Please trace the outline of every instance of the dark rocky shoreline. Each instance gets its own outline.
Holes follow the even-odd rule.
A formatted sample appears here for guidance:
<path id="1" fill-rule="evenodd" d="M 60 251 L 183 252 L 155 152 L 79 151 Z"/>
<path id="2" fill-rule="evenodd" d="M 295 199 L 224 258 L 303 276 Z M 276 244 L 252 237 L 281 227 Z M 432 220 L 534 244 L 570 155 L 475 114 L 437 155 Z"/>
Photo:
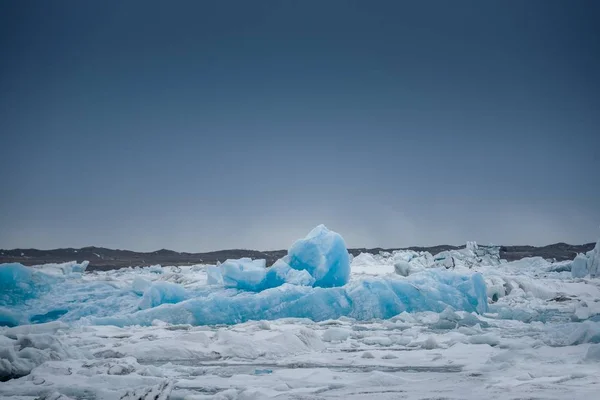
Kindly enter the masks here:
<path id="1" fill-rule="evenodd" d="M 164 249 L 148 253 L 93 247 L 87 247 L 78 249 L 69 248 L 48 250 L 26 249 L 0 250 L 0 263 L 16 262 L 26 265 L 36 265 L 48 263 L 57 263 L 89 260 L 88 270 L 109 270 L 132 266 L 141 266 L 158 264 L 165 265 L 190 265 L 202 263 L 212 264 L 230 259 L 245 257 L 256 259 L 267 259 L 267 266 L 286 254 L 287 250 L 261 251 L 237 249 L 200 253 L 177 252 Z M 501 258 L 511 261 L 527 257 L 539 256 L 548 259 L 555 259 L 559 261 L 573 259 L 577 253 L 584 253 L 594 248 L 595 243 L 589 243 L 581 245 L 570 245 L 563 242 L 541 247 L 529 246 L 501 246 L 500 251 Z M 465 246 L 440 245 L 431 247 L 409 247 L 408 249 L 418 251 L 428 251 L 434 255 L 444 250 L 464 248 Z M 382 251 L 390 252 L 401 248 L 390 249 L 376 248 L 355 248 L 348 251 L 355 256 L 363 252 L 377 254 Z"/>

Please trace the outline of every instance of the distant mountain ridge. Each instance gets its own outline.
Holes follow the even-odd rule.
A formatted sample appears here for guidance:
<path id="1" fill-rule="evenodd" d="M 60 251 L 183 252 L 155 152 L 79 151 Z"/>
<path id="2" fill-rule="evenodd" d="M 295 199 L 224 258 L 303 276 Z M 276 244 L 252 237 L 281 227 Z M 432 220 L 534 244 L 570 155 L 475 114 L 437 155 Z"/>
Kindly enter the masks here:
<path id="1" fill-rule="evenodd" d="M 201 253 L 176 252 L 171 250 L 163 249 L 152 252 L 136 252 L 128 250 L 118 250 L 99 247 L 86 247 L 77 249 L 71 248 L 46 250 L 24 249 L 0 250 L 0 263 L 17 262 L 26 265 L 36 265 L 48 263 L 61 263 L 75 260 L 80 261 L 89 260 L 88 270 L 109 270 L 132 266 L 142 266 L 158 264 L 165 265 L 190 265 L 203 263 L 208 264 L 214 264 L 218 261 L 222 262 L 228 259 L 235 259 L 243 257 L 249 257 L 255 259 L 266 259 L 268 266 L 287 254 L 287 250 L 262 251 L 239 249 L 223 250 Z M 500 246 L 500 252 L 501 258 L 511 261 L 527 257 L 539 256 L 548 259 L 555 259 L 559 261 L 572 259 L 579 253 L 584 253 L 594 248 L 595 243 L 589 243 L 581 245 L 572 245 L 564 243 L 558 243 L 540 247 L 530 246 Z M 442 251 L 462 248 L 466 246 L 439 245 L 430 247 L 384 248 L 353 248 L 348 251 L 355 256 L 361 253 L 368 253 L 377 254 L 382 251 L 391 252 L 395 250 L 402 250 L 427 251 L 434 255 Z"/>

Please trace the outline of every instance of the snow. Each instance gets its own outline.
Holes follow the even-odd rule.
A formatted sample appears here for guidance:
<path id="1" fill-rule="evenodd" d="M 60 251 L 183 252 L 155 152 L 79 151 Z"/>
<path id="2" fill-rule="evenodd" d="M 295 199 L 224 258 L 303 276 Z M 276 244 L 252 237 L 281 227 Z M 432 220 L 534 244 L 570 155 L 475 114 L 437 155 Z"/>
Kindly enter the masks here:
<path id="1" fill-rule="evenodd" d="M 288 399 L 311 398 L 334 399 L 455 399 L 596 398 L 600 378 L 600 279 L 596 278 L 599 246 L 573 262 L 554 263 L 537 257 L 502 263 L 493 247 L 470 243 L 463 249 L 435 254 L 407 251 L 359 255 L 353 259 L 340 251 L 343 238 L 321 226 L 291 248 L 287 256 L 267 269 L 263 260 L 231 260 L 216 266 L 201 265 L 181 267 L 159 266 L 83 273 L 83 264 L 69 263 L 28 268 L 17 264 L 0 265 L 0 353 L 0 398 L 18 400 L 42 398 L 57 400 L 80 399 Z M 585 264 L 585 275 L 576 271 Z"/>

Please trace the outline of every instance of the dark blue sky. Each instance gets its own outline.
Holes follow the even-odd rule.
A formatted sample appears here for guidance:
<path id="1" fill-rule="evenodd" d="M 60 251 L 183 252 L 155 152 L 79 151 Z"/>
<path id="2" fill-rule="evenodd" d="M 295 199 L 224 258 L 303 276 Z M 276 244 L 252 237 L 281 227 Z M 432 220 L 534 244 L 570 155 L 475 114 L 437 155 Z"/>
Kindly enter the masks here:
<path id="1" fill-rule="evenodd" d="M 407 246 L 474 241 L 510 244 L 595 241 L 600 231 L 600 3 L 593 1 L 330 1 L 98 1 L 0 1 L 0 248 L 27 247 L 47 248 L 91 245 L 138 250 L 170 249 L 192 251 L 228 248 L 283 248 L 321 222 L 342 234 L 350 246 Z"/>

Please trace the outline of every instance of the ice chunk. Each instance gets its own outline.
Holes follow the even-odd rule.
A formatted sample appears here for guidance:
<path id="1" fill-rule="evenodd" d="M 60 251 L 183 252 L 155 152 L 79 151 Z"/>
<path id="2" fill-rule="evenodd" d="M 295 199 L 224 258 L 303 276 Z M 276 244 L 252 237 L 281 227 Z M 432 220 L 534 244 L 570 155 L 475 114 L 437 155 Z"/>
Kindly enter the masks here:
<path id="1" fill-rule="evenodd" d="M 335 328 L 330 328 L 325 331 L 322 336 L 322 340 L 328 342 L 339 342 L 344 341 L 351 336 L 352 332 L 350 329 L 334 327 Z"/>
<path id="2" fill-rule="evenodd" d="M 278 286 L 287 283 L 302 286 L 312 286 L 315 282 L 315 278 L 310 275 L 308 271 L 304 270 L 299 270 L 291 268 L 286 261 L 288 257 L 285 257 L 275 262 L 275 264 L 266 272 L 266 284 L 265 286 L 269 288 Z"/>
<path id="3" fill-rule="evenodd" d="M 498 300 L 506 295 L 505 281 L 499 277 L 495 276 L 491 276 L 486 279 L 486 282 L 488 297 L 493 303 L 497 302 Z"/>
<path id="4" fill-rule="evenodd" d="M 352 266 L 363 266 L 368 267 L 379 264 L 378 263 L 378 262 L 372 254 L 368 253 L 360 253 L 360 254 L 353 258 L 352 263 L 351 261 Z"/>
<path id="5" fill-rule="evenodd" d="M 597 277 L 600 272 L 600 238 L 594 247 L 595 248 L 585 254 L 578 254 L 573 261 L 571 265 L 571 274 L 573 278 L 582 278 L 588 275 L 592 278 Z"/>
<path id="6" fill-rule="evenodd" d="M 587 253 L 588 259 L 588 271 L 591 277 L 597 277 L 600 272 L 600 239 L 598 239 L 594 249 Z"/>
<path id="7" fill-rule="evenodd" d="M 180 285 L 168 282 L 156 282 L 146 289 L 142 299 L 139 304 L 139 308 L 143 310 L 144 309 L 152 308 L 167 303 L 177 303 L 186 299 L 187 295 L 185 289 Z"/>
<path id="8" fill-rule="evenodd" d="M 584 357 L 584 361 L 593 362 L 600 362 L 600 344 L 592 344 L 588 349 L 585 356 Z"/>
<path id="9" fill-rule="evenodd" d="M 71 272 L 76 273 L 84 273 L 87 268 L 89 264 L 89 261 L 86 260 L 79 264 L 76 263 L 71 265 Z"/>
<path id="10" fill-rule="evenodd" d="M 237 260 L 228 260 L 217 267 L 209 266 L 207 269 L 207 282 L 211 285 L 222 285 L 229 288 L 233 288 L 247 291 L 258 292 L 287 283 L 296 285 L 311 286 L 316 281 L 306 270 L 294 270 L 286 263 L 287 257 L 279 260 L 271 267 L 267 269 L 265 266 L 265 260 L 252 260 L 248 258 L 244 258 Z"/>
<path id="11" fill-rule="evenodd" d="M 16 378 L 29 374 L 32 369 L 39 365 L 51 360 L 60 360 L 82 356 L 77 349 L 67 347 L 50 332 L 55 332 L 56 324 L 44 324 L 46 325 L 24 326 L 9 329 L 4 332 L 4 336 L 0 336 L 2 345 L 0 345 L 0 381 Z"/>
<path id="12" fill-rule="evenodd" d="M 350 265 L 348 252 L 343 238 L 335 232 L 328 230 L 324 225 L 320 225 L 315 228 L 303 239 L 296 241 L 288 251 L 289 263 L 290 267 L 297 270 L 306 270 L 315 280 L 314 286 L 323 287 L 330 287 L 343 286 L 348 282 L 350 274 Z"/>
<path id="13" fill-rule="evenodd" d="M 69 261 L 71 262 L 59 263 L 51 263 L 40 265 L 35 265 L 28 268 L 42 272 L 47 275 L 59 276 L 62 277 L 70 275 L 79 275 L 83 273 L 89 265 L 89 261 L 83 261 L 81 264 L 76 261 Z"/>
<path id="14" fill-rule="evenodd" d="M 161 274 L 164 272 L 162 266 L 159 264 L 155 265 L 153 265 L 146 268 L 149 272 L 158 273 L 156 274 Z"/>
<path id="15" fill-rule="evenodd" d="M 21 316 L 18 314 L 5 307 L 0 307 L 0 326 L 4 326 L 13 327 L 19 325 L 21 321 Z"/>
<path id="16" fill-rule="evenodd" d="M 571 271 L 572 277 L 577 278 L 582 278 L 588 275 L 589 272 L 588 267 L 588 258 L 582 254 L 578 254 L 573 261 L 571 265 Z"/>
<path id="17" fill-rule="evenodd" d="M 222 285 L 224 284 L 222 275 L 221 270 L 218 266 L 213 266 L 211 265 L 206 267 L 207 279 L 207 284 L 210 285 Z"/>
<path id="18" fill-rule="evenodd" d="M 474 242 L 467 242 L 465 249 L 451 250 L 444 251 L 439 253 L 434 256 L 435 263 L 439 266 L 442 266 L 448 268 L 472 268 L 473 266 L 480 265 L 496 266 L 500 264 L 500 247 L 492 245 L 486 246 L 481 246 Z"/>
<path id="19" fill-rule="evenodd" d="M 238 260 L 226 260 L 220 267 L 221 274 L 223 278 L 223 283 L 225 287 L 237 288 L 242 290 L 257 291 L 264 290 L 266 285 L 265 283 L 266 271 L 265 260 L 253 260 L 249 258 L 242 258 Z"/>
<path id="20" fill-rule="evenodd" d="M 471 336 L 469 339 L 469 343 L 474 344 L 486 344 L 490 346 L 496 346 L 500 344 L 500 342 L 499 338 L 495 335 L 490 333 L 491 334 L 475 335 Z"/>
<path id="21" fill-rule="evenodd" d="M 52 285 L 59 278 L 44 274 L 36 270 L 17 263 L 0 264 L 0 306 L 12 306 L 21 304 L 30 299 L 38 297 L 42 293 L 49 291 Z"/>
<path id="22" fill-rule="evenodd" d="M 410 273 L 411 269 L 410 263 L 406 261 L 400 260 L 401 261 L 397 261 L 394 265 L 394 267 L 396 274 L 407 277 Z"/>
<path id="23" fill-rule="evenodd" d="M 432 255 L 428 252 L 420 252 L 422 253 L 417 253 L 417 255 L 411 258 L 409 262 L 411 266 L 411 270 L 420 270 L 432 267 L 434 263 L 434 259 Z"/>
<path id="24" fill-rule="evenodd" d="M 146 290 L 151 286 L 151 282 L 148 281 L 138 276 L 137 276 L 133 279 L 132 286 L 132 291 L 139 295 L 143 295 Z"/>

